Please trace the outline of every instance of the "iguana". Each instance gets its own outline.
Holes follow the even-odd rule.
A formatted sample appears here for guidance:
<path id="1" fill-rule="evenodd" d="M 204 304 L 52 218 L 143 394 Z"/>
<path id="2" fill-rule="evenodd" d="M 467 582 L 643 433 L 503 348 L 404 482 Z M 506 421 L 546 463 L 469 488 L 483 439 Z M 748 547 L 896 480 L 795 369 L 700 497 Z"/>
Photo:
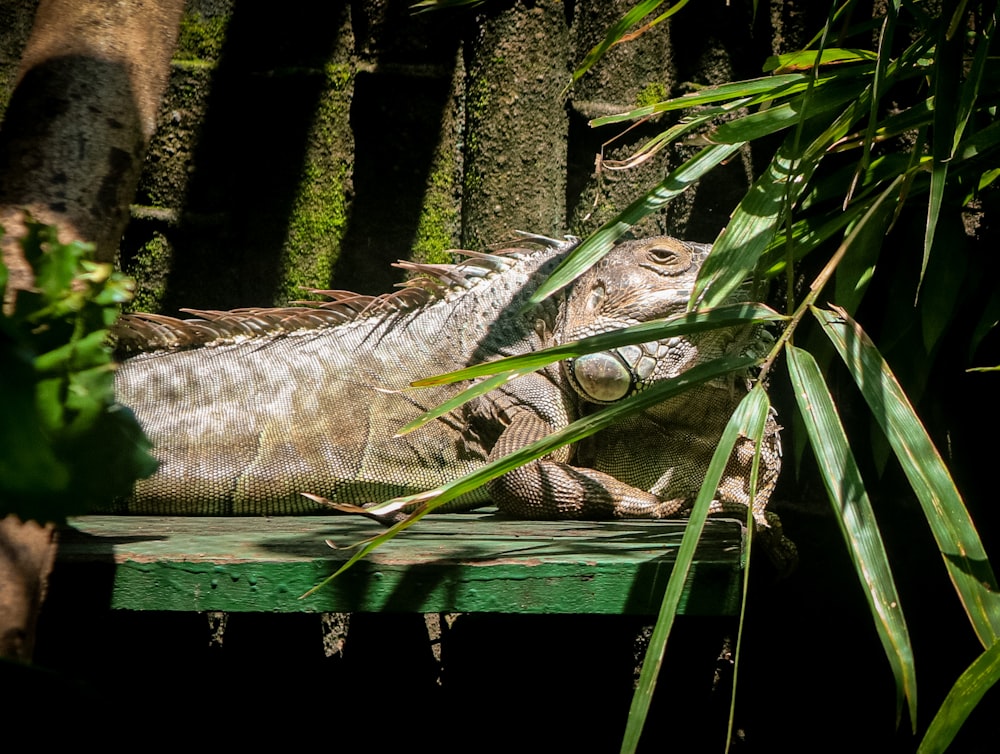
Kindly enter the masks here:
<path id="1" fill-rule="evenodd" d="M 452 385 L 417 391 L 407 388 L 416 379 L 684 312 L 707 245 L 663 237 L 622 242 L 569 288 L 528 311 L 525 300 L 576 243 L 531 237 L 522 247 L 487 253 L 464 252 L 466 260 L 456 265 L 398 264 L 419 274 L 394 293 L 376 297 L 327 290 L 328 302 L 290 308 L 195 312 L 195 320 L 134 313 L 121 319 L 118 348 L 126 355 L 116 374 L 117 399 L 133 411 L 152 442 L 160 470 L 138 484 L 121 512 L 168 514 L 281 514 L 317 512 L 319 505 L 300 493 L 311 493 L 337 503 L 362 505 L 433 488 L 562 427 L 593 409 L 739 346 L 738 334 L 731 329 L 631 346 L 549 367 L 512 381 L 405 436 L 396 431 L 456 392 Z M 746 387 L 736 378 L 707 383 L 548 457 L 510 472 L 457 503 L 472 508 L 491 500 L 504 512 L 523 518 L 659 518 L 682 513 L 694 499 L 723 428 Z M 717 508 L 746 503 L 751 453 L 744 440 L 735 450 L 720 487 Z M 755 510 L 759 523 L 780 467 L 779 426 L 769 419 Z"/>

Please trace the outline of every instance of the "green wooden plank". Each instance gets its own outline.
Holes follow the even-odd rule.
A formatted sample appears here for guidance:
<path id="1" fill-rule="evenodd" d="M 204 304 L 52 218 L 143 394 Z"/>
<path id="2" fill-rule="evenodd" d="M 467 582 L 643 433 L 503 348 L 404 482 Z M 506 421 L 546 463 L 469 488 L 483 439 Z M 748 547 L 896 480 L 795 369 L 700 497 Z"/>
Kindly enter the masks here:
<path id="1" fill-rule="evenodd" d="M 534 522 L 506 520 L 490 514 L 439 514 L 425 519 L 305 600 L 299 597 L 339 567 L 352 551 L 327 547 L 325 539 L 345 547 L 380 531 L 379 525 L 366 519 L 332 516 L 241 518 L 86 516 L 73 518 L 61 534 L 56 578 L 99 580 L 112 608 L 132 610 L 326 612 L 363 611 L 654 614 L 660 602 L 684 528 L 684 521 Z M 743 525 L 737 521 L 716 518 L 706 527 L 679 612 L 698 615 L 734 615 L 737 609 L 743 562 Z"/>

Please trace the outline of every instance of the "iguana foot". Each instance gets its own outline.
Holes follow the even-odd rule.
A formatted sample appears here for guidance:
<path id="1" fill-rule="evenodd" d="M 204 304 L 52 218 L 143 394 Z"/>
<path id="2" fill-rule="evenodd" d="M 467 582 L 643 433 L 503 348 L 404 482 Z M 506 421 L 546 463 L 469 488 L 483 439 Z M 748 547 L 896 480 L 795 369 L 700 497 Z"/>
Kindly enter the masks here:
<path id="1" fill-rule="evenodd" d="M 755 530 L 755 535 L 759 537 L 768 557 L 781 576 L 787 576 L 795 569 L 798 563 L 798 553 L 796 545 L 790 539 L 785 536 L 780 519 L 776 513 L 766 511 L 762 513 L 763 523 L 757 518 Z"/>
<path id="2" fill-rule="evenodd" d="M 784 535 L 782 524 L 777 514 L 766 510 L 756 510 L 753 514 L 755 523 L 754 534 L 758 539 L 758 544 L 762 545 L 768 558 L 781 575 L 788 575 L 798 564 L 798 553 L 796 545 Z M 710 512 L 715 515 L 726 515 L 746 519 L 747 506 L 739 502 L 712 501 Z"/>

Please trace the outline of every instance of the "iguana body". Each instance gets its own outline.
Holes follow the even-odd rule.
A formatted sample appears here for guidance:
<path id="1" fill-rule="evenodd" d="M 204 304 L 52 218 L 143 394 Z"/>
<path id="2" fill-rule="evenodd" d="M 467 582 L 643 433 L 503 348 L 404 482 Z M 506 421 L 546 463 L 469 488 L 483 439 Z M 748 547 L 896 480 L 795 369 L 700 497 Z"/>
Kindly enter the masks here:
<path id="1" fill-rule="evenodd" d="M 201 313 L 195 321 L 136 315 L 124 320 L 123 344 L 140 352 L 125 359 L 116 377 L 117 399 L 134 411 L 153 444 L 161 468 L 151 478 L 138 483 L 126 510 L 137 513 L 262 514 L 314 512 L 318 505 L 302 496 L 303 491 L 341 503 L 367 504 L 436 487 L 569 423 L 594 407 L 580 392 L 608 403 L 646 383 L 671 376 L 733 348 L 734 332 L 722 331 L 629 347 L 571 365 L 557 364 L 511 382 L 400 438 L 396 431 L 456 392 L 455 385 L 412 391 L 411 381 L 504 356 L 523 353 L 684 311 L 699 266 L 709 247 L 664 237 L 622 243 L 565 292 L 526 312 L 524 301 L 572 246 L 568 242 L 473 256 L 462 265 L 420 268 L 427 276 L 389 297 L 356 297 L 338 292 L 326 307 Z M 503 510 L 523 518 L 664 517 L 682 512 L 694 499 L 721 431 L 746 387 L 731 382 L 707 384 L 601 432 L 579 445 L 508 473 L 463 503 L 470 508 L 491 499 Z M 719 491 L 720 504 L 745 503 L 751 453 L 739 445 Z M 777 425 L 770 423 L 756 507 L 761 515 L 779 468 Z"/>

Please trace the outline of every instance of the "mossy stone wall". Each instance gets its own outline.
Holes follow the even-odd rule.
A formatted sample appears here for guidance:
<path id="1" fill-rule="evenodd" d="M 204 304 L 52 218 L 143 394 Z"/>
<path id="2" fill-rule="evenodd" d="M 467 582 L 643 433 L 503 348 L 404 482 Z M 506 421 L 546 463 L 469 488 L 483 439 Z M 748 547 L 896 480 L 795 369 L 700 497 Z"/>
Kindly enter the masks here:
<path id="1" fill-rule="evenodd" d="M 625 0 L 494 0 L 476 7 L 413 15 L 406 3 L 384 0 L 285 5 L 255 0 L 189 0 L 181 25 L 170 81 L 121 248 L 121 265 L 138 279 L 135 309 L 173 313 L 182 307 L 214 309 L 282 304 L 309 296 L 308 289 L 336 288 L 382 293 L 404 277 L 391 263 L 401 258 L 433 263 L 451 261 L 450 248 L 478 249 L 513 239 L 516 232 L 587 235 L 690 156 L 694 147 L 672 146 L 633 170 L 612 170 L 662 127 L 663 121 L 624 132 L 622 127 L 589 128 L 590 118 L 646 104 L 733 76 L 756 76 L 776 37 L 795 37 L 803 20 L 790 3 L 776 2 L 754 15 L 751 1 L 702 0 L 628 44 L 618 46 L 589 74 L 568 89 L 571 70 L 633 4 Z M 752 155 L 746 153 L 634 229 L 636 235 L 665 233 L 700 241 L 712 241 L 748 184 Z M 11 85 L 37 0 L 5 0 L 0 15 L 0 111 Z"/>

